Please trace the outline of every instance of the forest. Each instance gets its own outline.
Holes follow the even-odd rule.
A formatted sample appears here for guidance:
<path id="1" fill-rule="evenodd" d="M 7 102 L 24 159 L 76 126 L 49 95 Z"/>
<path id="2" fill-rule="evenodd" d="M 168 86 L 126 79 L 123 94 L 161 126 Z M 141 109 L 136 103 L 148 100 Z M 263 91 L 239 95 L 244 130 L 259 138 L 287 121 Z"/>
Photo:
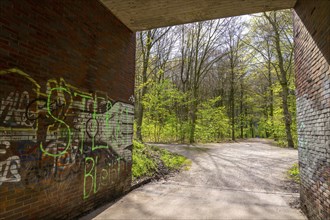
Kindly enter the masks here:
<path id="1" fill-rule="evenodd" d="M 293 148 L 297 146 L 295 90 L 293 63 L 293 29 L 292 14 L 290 10 L 282 10 L 251 15 L 212 20 L 156 29 L 136 33 L 136 68 L 134 101 L 135 105 L 135 139 L 145 142 L 165 142 L 178 143 L 217 142 L 250 138 L 265 138 L 274 139 L 279 145 Z"/>

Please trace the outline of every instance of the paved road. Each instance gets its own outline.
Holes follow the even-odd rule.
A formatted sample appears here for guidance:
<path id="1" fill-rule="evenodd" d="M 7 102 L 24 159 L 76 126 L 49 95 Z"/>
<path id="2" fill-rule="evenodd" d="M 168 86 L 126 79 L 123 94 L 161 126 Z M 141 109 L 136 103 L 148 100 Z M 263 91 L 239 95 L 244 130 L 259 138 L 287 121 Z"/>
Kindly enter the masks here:
<path id="1" fill-rule="evenodd" d="M 283 189 L 285 178 L 285 172 L 297 159 L 297 151 L 275 147 L 259 141 L 251 141 L 247 142 L 218 144 L 208 144 L 195 146 L 173 145 L 159 145 L 184 155 L 192 160 L 191 169 L 171 177 L 166 181 L 154 182 L 143 186 L 133 191 L 110 206 L 106 206 L 85 217 L 85 219 L 205 219 L 305 219 L 299 210 L 291 208 L 287 203 L 300 195 Z"/>

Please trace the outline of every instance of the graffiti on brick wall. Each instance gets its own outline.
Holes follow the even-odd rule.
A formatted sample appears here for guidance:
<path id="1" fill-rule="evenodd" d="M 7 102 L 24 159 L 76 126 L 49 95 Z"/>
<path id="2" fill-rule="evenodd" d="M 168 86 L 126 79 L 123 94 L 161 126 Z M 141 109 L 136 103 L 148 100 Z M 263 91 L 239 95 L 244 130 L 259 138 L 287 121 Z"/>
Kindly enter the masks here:
<path id="1" fill-rule="evenodd" d="M 85 92 L 67 83 L 62 79 L 52 79 L 46 80 L 46 85 L 41 86 L 27 74 L 17 69 L 0 71 L 1 86 L 0 91 L 0 184 L 18 182 L 27 187 L 46 187 L 55 182 L 67 181 L 71 177 L 80 172 L 84 173 L 84 188 L 83 197 L 88 198 L 91 193 L 96 193 L 100 186 L 113 183 L 116 174 L 118 179 L 121 172 L 131 160 L 131 151 L 133 131 L 134 108 L 131 104 L 110 99 L 106 93 L 100 92 Z M 105 167 L 98 171 L 99 166 Z"/>
<path id="2" fill-rule="evenodd" d="M 0 164 L 0 186 L 5 182 L 19 182 L 21 179 L 21 177 L 19 173 L 18 174 L 18 170 L 20 167 L 20 158 L 17 156 L 10 156 L 12 157 L 8 157 L 5 161 L 1 161 Z M 3 141 L 1 144 L 5 145 L 5 149 L 1 149 L 0 152 L 0 154 L 6 154 L 7 149 L 9 149 L 10 145 L 11 144 L 7 141 Z"/>
<path id="3" fill-rule="evenodd" d="M 121 158 L 117 158 L 117 160 L 107 161 L 100 162 L 101 156 L 97 156 L 95 157 L 86 157 L 85 160 L 84 175 L 83 198 L 87 199 L 90 195 L 95 194 L 103 187 L 115 184 L 115 180 L 119 178 L 121 172 L 127 172 L 126 168 L 124 163 L 121 163 Z M 98 169 L 97 164 L 101 164 L 99 163 L 103 164 L 101 169 Z"/>
<path id="4" fill-rule="evenodd" d="M 304 137 L 304 133 L 303 135 L 305 129 L 305 125 L 304 122 L 300 122 L 298 126 L 298 132 L 300 135 L 298 137 L 298 143 L 300 147 L 305 147 L 306 145 L 306 141 Z"/>

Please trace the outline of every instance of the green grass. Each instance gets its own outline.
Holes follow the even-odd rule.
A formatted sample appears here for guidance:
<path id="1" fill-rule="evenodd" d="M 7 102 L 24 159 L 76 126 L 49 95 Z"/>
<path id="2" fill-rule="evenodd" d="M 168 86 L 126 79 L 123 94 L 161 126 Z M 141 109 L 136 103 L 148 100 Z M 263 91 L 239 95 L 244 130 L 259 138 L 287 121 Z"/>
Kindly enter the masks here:
<path id="1" fill-rule="evenodd" d="M 157 164 L 156 162 L 151 156 L 150 148 L 143 144 L 136 141 L 134 141 L 133 144 L 133 149 L 132 160 L 133 158 L 132 172 L 133 178 L 136 178 L 144 176 L 152 176 L 153 174 L 157 169 Z"/>
<path id="2" fill-rule="evenodd" d="M 185 166 L 188 170 L 191 165 L 191 161 L 189 160 L 185 157 L 184 156 L 172 153 L 164 149 L 160 149 L 161 158 L 160 156 L 160 158 L 165 166 L 169 169 L 172 170 L 179 170 L 181 167 Z"/>
<path id="3" fill-rule="evenodd" d="M 292 167 L 288 170 L 288 174 L 289 178 L 293 180 L 298 183 L 300 182 L 299 166 L 298 163 L 294 163 Z"/>
<path id="4" fill-rule="evenodd" d="M 133 153 L 132 157 L 133 159 L 132 172 L 133 180 L 138 178 L 152 176 L 158 171 L 158 167 L 161 165 L 165 166 L 168 169 L 172 171 L 182 169 L 180 168 L 184 167 L 188 170 L 192 162 L 183 156 L 169 152 L 170 151 L 153 146 L 152 147 L 138 142 L 133 140 Z"/>
<path id="5" fill-rule="evenodd" d="M 276 141 L 277 146 L 278 146 L 282 148 L 288 148 L 288 145 L 287 140 L 283 139 L 280 139 Z M 297 141 L 294 140 L 294 149 L 298 149 L 298 145 Z"/>

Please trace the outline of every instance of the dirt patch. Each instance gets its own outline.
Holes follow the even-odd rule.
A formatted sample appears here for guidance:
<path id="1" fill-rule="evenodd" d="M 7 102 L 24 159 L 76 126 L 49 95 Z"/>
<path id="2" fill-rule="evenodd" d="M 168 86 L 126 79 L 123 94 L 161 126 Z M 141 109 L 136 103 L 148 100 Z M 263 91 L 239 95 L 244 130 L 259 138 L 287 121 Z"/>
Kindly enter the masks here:
<path id="1" fill-rule="evenodd" d="M 298 195 L 296 196 L 288 197 L 286 202 L 290 205 L 290 207 L 297 209 L 300 209 L 300 196 L 299 198 L 300 187 L 299 183 L 296 182 L 292 179 L 287 178 L 287 180 L 283 181 L 282 185 L 284 190 L 285 191 L 293 194 L 294 195 Z"/>

